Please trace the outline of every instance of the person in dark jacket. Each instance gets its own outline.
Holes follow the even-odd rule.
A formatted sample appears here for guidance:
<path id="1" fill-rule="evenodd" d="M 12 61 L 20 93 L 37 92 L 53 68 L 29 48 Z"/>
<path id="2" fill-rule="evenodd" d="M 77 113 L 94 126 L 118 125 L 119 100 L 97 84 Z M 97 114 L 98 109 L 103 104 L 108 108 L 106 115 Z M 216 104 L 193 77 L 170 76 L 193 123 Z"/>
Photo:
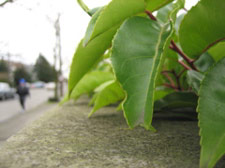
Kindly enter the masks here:
<path id="1" fill-rule="evenodd" d="M 26 83 L 25 79 L 20 79 L 19 84 L 19 86 L 17 88 L 17 92 L 16 92 L 19 96 L 19 100 L 21 105 L 23 109 L 24 112 L 25 110 L 25 104 L 26 98 L 29 94 L 30 95 L 28 87 L 26 87 Z"/>

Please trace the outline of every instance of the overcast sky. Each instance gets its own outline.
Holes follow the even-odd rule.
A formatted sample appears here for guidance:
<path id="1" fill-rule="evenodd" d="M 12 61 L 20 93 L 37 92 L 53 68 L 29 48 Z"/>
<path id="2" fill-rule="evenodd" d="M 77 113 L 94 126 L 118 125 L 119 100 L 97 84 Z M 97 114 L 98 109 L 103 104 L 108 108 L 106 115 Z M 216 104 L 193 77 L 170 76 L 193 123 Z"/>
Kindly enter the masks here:
<path id="1" fill-rule="evenodd" d="M 83 37 L 90 18 L 79 6 L 75 0 L 17 0 L 13 3 L 9 3 L 2 8 L 0 8 L 0 56 L 9 53 L 13 56 L 10 59 L 20 61 L 27 64 L 34 64 L 40 52 L 53 64 L 53 49 L 55 45 L 56 38 L 55 37 L 54 21 L 56 20 L 58 13 L 61 13 L 60 23 L 61 29 L 61 34 L 62 56 L 64 65 L 63 70 L 65 74 L 69 74 L 69 69 L 72 58 L 77 45 L 82 37 Z M 85 3 L 91 8 L 102 6 L 108 3 L 111 0 L 84 0 Z M 185 8 L 189 8 L 198 1 L 196 0 L 188 0 Z M 0 0 L 1 4 L 4 0 Z"/>

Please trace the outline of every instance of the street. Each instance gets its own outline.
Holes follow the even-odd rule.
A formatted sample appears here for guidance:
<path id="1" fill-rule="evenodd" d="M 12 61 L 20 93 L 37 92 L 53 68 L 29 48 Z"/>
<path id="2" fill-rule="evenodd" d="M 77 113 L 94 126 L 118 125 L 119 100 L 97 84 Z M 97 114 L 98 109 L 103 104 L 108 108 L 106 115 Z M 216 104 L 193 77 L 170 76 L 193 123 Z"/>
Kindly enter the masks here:
<path id="1" fill-rule="evenodd" d="M 0 123 L 11 118 L 12 117 L 18 114 L 22 113 L 22 111 L 21 107 L 19 103 L 19 101 L 17 95 L 14 99 L 10 99 L 2 101 L 0 101 Z M 48 91 L 45 89 L 31 89 L 30 92 L 30 98 L 29 96 L 27 97 L 26 106 L 26 110 L 28 111 L 47 101 L 49 97 L 53 96 L 53 91 Z"/>
<path id="2" fill-rule="evenodd" d="M 18 132 L 20 130 L 25 126 L 38 118 L 45 112 L 55 107 L 57 103 L 47 103 L 48 98 L 52 96 L 53 95 L 53 91 L 48 91 L 45 89 L 32 89 L 31 91 L 30 89 L 31 97 L 27 97 L 27 101 L 26 104 L 27 110 L 24 112 L 21 111 L 21 109 L 18 98 L 6 100 L 4 101 L 0 101 L 0 148 L 6 140 L 11 136 Z"/>

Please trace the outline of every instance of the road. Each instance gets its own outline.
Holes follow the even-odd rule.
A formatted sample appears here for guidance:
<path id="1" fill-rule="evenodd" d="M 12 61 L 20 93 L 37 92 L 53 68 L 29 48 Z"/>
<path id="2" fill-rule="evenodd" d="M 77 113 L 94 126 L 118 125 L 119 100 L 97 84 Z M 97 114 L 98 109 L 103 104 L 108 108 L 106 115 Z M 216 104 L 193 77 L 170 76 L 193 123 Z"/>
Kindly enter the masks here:
<path id="1" fill-rule="evenodd" d="M 4 100 L 6 101 L 0 101 L 0 123 L 4 121 L 8 120 L 14 116 L 18 115 L 22 113 L 22 110 L 19 103 L 18 97 L 14 98 L 16 99 Z M 45 89 L 31 89 L 30 91 L 31 97 L 28 96 L 27 98 L 26 105 L 26 110 L 28 111 L 42 104 L 47 101 L 49 97 L 53 96 L 53 91 L 48 91 Z"/>
<path id="2" fill-rule="evenodd" d="M 30 91 L 31 95 L 32 96 L 27 98 L 27 103 L 26 101 L 27 109 L 24 113 L 22 110 L 20 106 L 19 101 L 17 97 L 14 99 L 4 101 L 0 101 L 0 148 L 8 138 L 16 133 L 28 124 L 40 117 L 43 113 L 55 107 L 57 103 L 47 103 L 48 98 L 52 96 L 53 96 L 53 91 L 48 91 L 44 89 L 33 89 L 31 90 Z"/>

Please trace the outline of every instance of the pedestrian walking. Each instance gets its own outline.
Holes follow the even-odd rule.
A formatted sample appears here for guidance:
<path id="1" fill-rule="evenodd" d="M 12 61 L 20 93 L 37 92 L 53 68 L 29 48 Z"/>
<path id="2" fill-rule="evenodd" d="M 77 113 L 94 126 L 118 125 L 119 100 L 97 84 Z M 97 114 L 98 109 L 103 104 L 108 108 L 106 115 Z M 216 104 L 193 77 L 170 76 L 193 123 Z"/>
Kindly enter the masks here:
<path id="1" fill-rule="evenodd" d="M 26 98 L 29 94 L 30 95 L 28 87 L 27 88 L 25 79 L 22 78 L 21 80 L 20 78 L 19 85 L 17 88 L 17 92 L 16 92 L 19 96 L 19 100 L 22 108 L 23 110 L 22 112 L 26 111 L 25 110 L 25 104 Z"/>

